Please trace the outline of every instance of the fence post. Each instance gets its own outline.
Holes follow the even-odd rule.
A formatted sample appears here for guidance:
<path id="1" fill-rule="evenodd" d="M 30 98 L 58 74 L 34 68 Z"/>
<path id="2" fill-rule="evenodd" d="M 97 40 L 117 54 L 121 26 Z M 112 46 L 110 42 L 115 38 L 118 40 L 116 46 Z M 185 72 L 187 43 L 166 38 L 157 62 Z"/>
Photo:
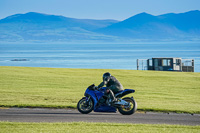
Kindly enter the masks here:
<path id="1" fill-rule="evenodd" d="M 139 59 L 137 59 L 137 70 L 139 70 Z"/>

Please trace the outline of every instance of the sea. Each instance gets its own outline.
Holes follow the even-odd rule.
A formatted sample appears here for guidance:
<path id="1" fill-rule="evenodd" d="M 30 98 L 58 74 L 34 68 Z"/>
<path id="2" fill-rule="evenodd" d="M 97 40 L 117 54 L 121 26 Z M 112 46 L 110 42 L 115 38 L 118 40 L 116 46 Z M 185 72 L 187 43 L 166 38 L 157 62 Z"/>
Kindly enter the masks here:
<path id="1" fill-rule="evenodd" d="M 123 44 L 109 44 L 104 43 L 100 44 L 77 44 L 61 43 L 41 44 L 27 43 L 20 44 L 14 43 L 15 44 L 1 43 L 0 46 L 0 66 L 12 66 L 35 67 L 39 67 L 62 68 L 75 68 L 98 69 L 118 69 L 137 70 L 137 59 L 147 59 L 157 57 L 179 57 L 183 59 L 194 59 L 195 68 L 195 72 L 200 72 L 200 42 L 165 42 L 145 43 L 141 43 Z"/>

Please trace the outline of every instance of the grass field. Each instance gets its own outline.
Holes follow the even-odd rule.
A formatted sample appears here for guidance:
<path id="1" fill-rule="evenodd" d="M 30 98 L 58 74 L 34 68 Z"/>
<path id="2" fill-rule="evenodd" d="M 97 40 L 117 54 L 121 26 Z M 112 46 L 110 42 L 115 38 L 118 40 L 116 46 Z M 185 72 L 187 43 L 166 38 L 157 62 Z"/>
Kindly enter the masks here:
<path id="1" fill-rule="evenodd" d="M 31 132 L 32 133 L 36 133 L 41 132 L 39 133 L 45 132 L 52 133 L 50 132 L 56 133 L 54 132 L 63 133 L 61 132 L 70 133 L 86 133 L 84 132 L 91 133 L 103 133 L 101 132 L 108 133 L 113 133 L 111 132 L 118 133 L 133 133 L 131 132 L 140 133 L 199 133 L 200 129 L 200 126 L 192 126 L 172 125 L 160 125 L 140 124 L 130 124 L 102 123 L 87 123 L 83 122 L 65 123 L 27 123 L 7 122 L 0 122 L 0 133 L 11 133 L 13 132 L 18 133 L 22 133 L 26 132 L 27 133 Z"/>
<path id="2" fill-rule="evenodd" d="M 94 69 L 76 69 L 54 68 L 44 68 L 22 67 L 8 67 L 0 66 L 0 107 L 44 107 L 67 108 L 75 108 L 77 103 L 80 98 L 82 98 L 85 90 L 90 84 L 95 83 L 97 86 L 102 80 L 102 74 L 108 71 L 118 79 L 123 84 L 124 88 L 131 88 L 137 90 L 133 95 L 138 104 L 138 110 L 157 111 L 162 111 L 194 113 L 200 113 L 200 73 L 169 72 L 142 71 L 130 70 L 116 70 Z"/>

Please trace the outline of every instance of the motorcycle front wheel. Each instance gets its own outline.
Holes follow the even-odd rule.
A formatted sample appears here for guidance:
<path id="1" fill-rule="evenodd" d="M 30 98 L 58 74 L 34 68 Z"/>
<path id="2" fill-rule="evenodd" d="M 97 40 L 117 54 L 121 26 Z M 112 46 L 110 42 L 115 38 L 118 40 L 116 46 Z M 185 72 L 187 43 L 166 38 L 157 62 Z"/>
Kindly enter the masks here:
<path id="1" fill-rule="evenodd" d="M 77 105 L 77 108 L 79 112 L 83 114 L 87 114 L 91 112 L 93 109 L 94 104 L 91 98 L 90 100 L 89 98 L 88 102 L 85 96 L 83 99 L 82 97 L 81 101 L 80 99 Z"/>
<path id="2" fill-rule="evenodd" d="M 128 97 L 121 99 L 124 100 L 130 104 L 126 106 L 122 105 L 118 108 L 119 112 L 124 115 L 130 115 L 134 113 L 137 109 L 137 105 L 136 101 L 132 98 Z"/>

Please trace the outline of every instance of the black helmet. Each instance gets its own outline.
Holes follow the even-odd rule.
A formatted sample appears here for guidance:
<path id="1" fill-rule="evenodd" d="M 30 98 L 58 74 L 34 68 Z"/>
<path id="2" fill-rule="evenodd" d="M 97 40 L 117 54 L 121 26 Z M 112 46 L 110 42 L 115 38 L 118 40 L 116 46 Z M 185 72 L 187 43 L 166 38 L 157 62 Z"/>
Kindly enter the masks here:
<path id="1" fill-rule="evenodd" d="M 108 72 L 107 72 L 103 74 L 103 80 L 106 79 L 108 79 L 108 77 L 111 77 L 111 74 Z"/>

